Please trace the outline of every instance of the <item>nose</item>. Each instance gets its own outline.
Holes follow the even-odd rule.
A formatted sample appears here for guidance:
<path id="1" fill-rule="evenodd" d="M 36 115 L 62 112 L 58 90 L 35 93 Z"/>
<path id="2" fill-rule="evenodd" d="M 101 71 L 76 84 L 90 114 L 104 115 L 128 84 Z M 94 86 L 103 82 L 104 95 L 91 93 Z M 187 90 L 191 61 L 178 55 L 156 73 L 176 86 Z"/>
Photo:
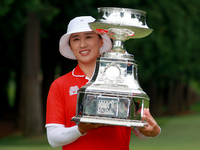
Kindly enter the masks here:
<path id="1" fill-rule="evenodd" d="M 87 45 L 86 41 L 83 37 L 80 42 L 80 47 L 82 48 L 87 46 Z"/>

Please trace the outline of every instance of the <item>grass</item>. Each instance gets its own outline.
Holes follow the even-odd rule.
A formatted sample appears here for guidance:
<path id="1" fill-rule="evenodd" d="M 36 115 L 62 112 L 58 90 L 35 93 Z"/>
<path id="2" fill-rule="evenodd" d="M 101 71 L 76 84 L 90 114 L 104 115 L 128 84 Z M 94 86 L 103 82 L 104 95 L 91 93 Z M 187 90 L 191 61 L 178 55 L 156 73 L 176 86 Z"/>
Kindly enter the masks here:
<path id="1" fill-rule="evenodd" d="M 50 147 L 47 140 L 46 135 L 41 136 L 39 137 L 25 138 L 24 139 L 20 133 L 17 133 L 11 136 L 6 138 L 0 139 L 0 150 L 52 150 L 54 149 Z M 53 150 L 62 150 L 60 149 L 62 148 L 57 148 Z"/>
<path id="2" fill-rule="evenodd" d="M 188 150 L 190 149 L 195 150 L 199 150 L 200 144 L 199 140 L 200 134 L 200 128 L 199 130 L 200 122 L 200 113 L 195 113 L 186 115 L 179 116 L 169 117 L 164 117 L 156 118 L 156 120 L 161 127 L 162 131 L 159 137 L 146 140 L 142 140 L 138 138 L 134 135 L 132 135 L 130 145 L 130 150 L 146 150 L 144 149 L 153 150 L 161 150 L 159 149 L 166 150 Z M 48 143 L 45 135 L 36 138 L 23 138 L 20 134 L 16 134 L 2 139 L 0 139 L 0 150 L 55 150 L 61 150 L 61 148 L 58 148 L 54 149 L 50 147 Z"/>
<path id="3" fill-rule="evenodd" d="M 142 140 L 134 136 L 132 136 L 130 145 L 130 149 L 133 150 L 142 150 L 146 149 L 151 150 L 161 150 L 159 149 L 166 150 L 191 150 L 189 149 L 195 150 L 199 150 L 200 144 L 199 140 L 200 134 L 200 113 L 194 113 L 196 114 L 182 115 L 183 116 L 165 117 L 157 118 L 156 120 L 161 127 L 162 131 L 158 138 L 153 138 L 146 140 Z"/>

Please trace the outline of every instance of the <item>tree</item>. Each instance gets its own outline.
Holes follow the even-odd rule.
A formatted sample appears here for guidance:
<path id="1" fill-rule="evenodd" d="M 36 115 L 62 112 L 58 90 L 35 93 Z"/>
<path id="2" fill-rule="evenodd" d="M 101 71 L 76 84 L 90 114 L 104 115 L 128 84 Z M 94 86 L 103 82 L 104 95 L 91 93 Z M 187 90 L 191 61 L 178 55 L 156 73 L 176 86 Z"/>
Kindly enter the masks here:
<path id="1" fill-rule="evenodd" d="M 24 130 L 24 133 L 26 136 L 39 135 L 43 133 L 43 117 L 42 113 L 41 96 L 41 82 L 39 76 L 40 78 L 40 27 L 39 20 L 35 15 L 35 14 L 31 12 L 27 12 L 27 26 L 26 26 L 24 47 L 22 72 L 21 77 L 21 108 L 22 126 Z"/>
<path id="2" fill-rule="evenodd" d="M 21 120 L 20 124 L 23 130 L 24 135 L 29 136 L 39 135 L 43 133 L 44 126 L 43 119 L 42 107 L 41 82 L 41 78 L 40 51 L 40 19 L 51 21 L 52 17 L 55 13 L 55 10 L 47 3 L 42 4 L 40 0 L 36 1 L 32 0 L 33 1 L 24 1 L 23 5 L 26 11 L 27 17 L 27 21 L 24 40 L 24 50 L 22 60 L 21 86 L 20 91 L 21 91 L 20 100 L 21 100 L 20 107 L 20 112 Z M 48 14 L 46 14 L 48 10 L 49 12 L 49 8 L 53 11 Z M 47 16 L 39 15 L 41 13 Z"/>
<path id="3" fill-rule="evenodd" d="M 15 2 L 12 0 L 2 0 L 0 3 L 0 23 L 1 21 L 0 28 L 0 35 L 1 33 L 0 40 L 0 48 L 1 52 L 0 59 L 0 76 L 1 82 L 0 93 L 1 97 L 0 104 L 0 119 L 4 119 L 4 117 L 8 112 L 12 112 L 15 107 L 14 108 L 9 105 L 7 91 L 8 85 L 9 79 L 10 81 L 11 72 L 15 72 L 17 67 L 18 67 L 18 53 L 16 53 L 17 49 L 14 45 L 14 43 L 19 43 L 19 39 L 15 39 L 15 37 L 20 31 L 20 26 L 24 23 L 22 22 L 16 23 L 16 20 L 21 20 L 15 16 L 21 17 L 18 13 L 16 13 L 12 14 L 12 6 Z"/>

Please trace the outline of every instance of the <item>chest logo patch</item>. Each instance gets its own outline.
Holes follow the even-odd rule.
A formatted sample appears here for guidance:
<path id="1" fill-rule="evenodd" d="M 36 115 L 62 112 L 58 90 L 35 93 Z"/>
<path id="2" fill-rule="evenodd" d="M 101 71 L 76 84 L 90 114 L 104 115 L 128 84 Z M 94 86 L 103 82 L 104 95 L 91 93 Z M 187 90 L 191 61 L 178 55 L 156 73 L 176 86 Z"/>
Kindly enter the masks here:
<path id="1" fill-rule="evenodd" d="M 77 92 L 79 89 L 80 88 L 76 85 L 77 86 L 71 86 L 69 90 L 69 94 L 70 96 L 73 95 L 77 94 Z"/>

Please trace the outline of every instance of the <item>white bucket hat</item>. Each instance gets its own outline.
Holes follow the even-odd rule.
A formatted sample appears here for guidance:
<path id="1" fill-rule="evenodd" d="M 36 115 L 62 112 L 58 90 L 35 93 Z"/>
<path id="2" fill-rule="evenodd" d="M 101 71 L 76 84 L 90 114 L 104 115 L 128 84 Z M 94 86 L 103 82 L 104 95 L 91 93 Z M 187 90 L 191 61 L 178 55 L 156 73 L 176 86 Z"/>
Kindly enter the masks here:
<path id="1" fill-rule="evenodd" d="M 70 21 L 67 29 L 67 33 L 62 36 L 59 43 L 59 50 L 62 55 L 67 58 L 76 60 L 76 58 L 73 53 L 69 45 L 69 39 L 71 34 L 74 33 L 83 32 L 92 31 L 88 23 L 93 22 L 94 22 L 95 19 L 93 17 L 89 16 L 80 16 L 82 17 L 77 17 L 73 19 Z M 105 34 L 101 35 L 101 36 L 103 40 L 103 45 L 100 49 L 100 54 L 101 54 L 110 50 L 112 46 L 111 41 L 109 36 Z"/>

